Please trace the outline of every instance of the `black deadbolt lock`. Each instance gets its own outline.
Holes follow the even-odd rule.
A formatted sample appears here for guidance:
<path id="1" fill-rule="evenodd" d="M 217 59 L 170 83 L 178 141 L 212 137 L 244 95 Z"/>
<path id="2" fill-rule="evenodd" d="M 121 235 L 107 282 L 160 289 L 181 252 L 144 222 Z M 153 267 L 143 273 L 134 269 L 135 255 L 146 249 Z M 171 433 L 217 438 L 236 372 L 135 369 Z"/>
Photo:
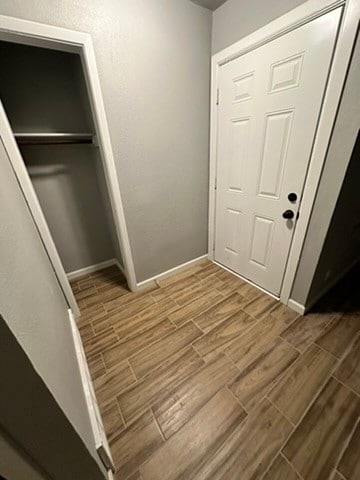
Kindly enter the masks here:
<path id="1" fill-rule="evenodd" d="M 295 202 L 297 199 L 297 194 L 295 193 L 290 193 L 288 196 L 288 200 L 291 202 Z"/>

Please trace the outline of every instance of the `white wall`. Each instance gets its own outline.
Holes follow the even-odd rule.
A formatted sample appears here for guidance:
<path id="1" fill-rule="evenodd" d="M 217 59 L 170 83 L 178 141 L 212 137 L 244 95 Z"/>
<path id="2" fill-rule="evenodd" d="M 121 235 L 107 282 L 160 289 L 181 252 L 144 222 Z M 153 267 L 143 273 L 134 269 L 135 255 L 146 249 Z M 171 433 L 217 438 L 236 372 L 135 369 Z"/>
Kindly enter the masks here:
<path id="1" fill-rule="evenodd" d="M 209 113 L 209 83 L 211 36 L 211 12 L 186 0 L 68 0 L 52 2 L 1 0 L 0 13 L 90 33 L 93 40 L 115 158 L 138 281 L 142 280 L 206 253 L 207 249 L 208 170 Z"/>
<path id="2" fill-rule="evenodd" d="M 54 411 L 58 410 L 57 427 L 66 429 L 74 444 L 74 451 L 66 453 L 79 458 L 79 469 L 81 463 L 90 464 L 89 471 L 94 479 L 101 478 L 100 461 L 96 452 L 79 371 L 67 310 L 68 308 L 12 168 L 4 146 L 1 140 L 0 145 L 0 297 L 1 312 L 0 353 L 2 395 L 0 395 L 0 422 L 12 434 L 11 428 L 24 428 L 23 416 L 29 423 L 37 419 L 46 425 L 50 425 L 57 418 Z M 44 444 L 57 457 L 60 446 L 66 451 L 66 438 L 57 433 L 56 428 Z M 40 392 L 31 381 L 30 375 L 38 376 L 48 403 L 33 402 Z M 16 370 L 21 367 L 15 360 L 19 355 L 23 355 L 21 366 L 28 359 L 27 373 Z M 40 434 L 33 425 L 31 436 L 35 448 L 40 444 L 35 441 Z M 53 408 L 49 407 L 49 402 L 53 402 Z M 11 407 L 16 410 L 9 413 Z"/>
<path id="3" fill-rule="evenodd" d="M 305 0 L 228 0 L 213 13 L 212 54 L 216 53 L 227 47 L 273 20 L 303 3 Z"/>
<path id="4" fill-rule="evenodd" d="M 359 166 L 360 162 L 358 146 L 354 149 L 360 126 L 360 107 L 359 96 L 360 74 L 360 42 L 358 38 L 351 63 L 322 175 L 308 229 L 291 295 L 292 299 L 305 306 L 309 305 L 339 277 L 354 261 L 360 257 L 360 218 L 359 189 L 360 173 Z"/>

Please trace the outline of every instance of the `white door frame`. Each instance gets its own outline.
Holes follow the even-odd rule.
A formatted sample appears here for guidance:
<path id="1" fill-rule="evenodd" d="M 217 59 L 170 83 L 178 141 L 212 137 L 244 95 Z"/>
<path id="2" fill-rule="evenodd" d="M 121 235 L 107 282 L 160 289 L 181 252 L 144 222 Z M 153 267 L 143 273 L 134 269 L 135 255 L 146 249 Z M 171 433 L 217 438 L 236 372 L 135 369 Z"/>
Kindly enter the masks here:
<path id="1" fill-rule="evenodd" d="M 300 215 L 295 228 L 279 300 L 284 304 L 288 304 L 309 222 L 329 143 L 349 64 L 358 26 L 360 11 L 360 2 L 356 0 L 308 0 L 308 1 L 227 48 L 212 56 L 211 88 L 210 162 L 209 187 L 209 236 L 208 245 L 209 259 L 214 261 L 215 238 L 215 213 L 216 191 L 218 113 L 218 90 L 219 70 L 221 66 L 281 36 L 338 7 L 344 6 L 336 46 L 313 147 L 301 202 L 300 207 Z"/>
<path id="2" fill-rule="evenodd" d="M 80 54 L 94 121 L 97 144 L 99 148 L 103 166 L 112 209 L 117 237 L 123 258 L 125 272 L 129 288 L 133 291 L 137 291 L 137 285 L 132 255 L 117 175 L 99 79 L 92 40 L 89 34 L 6 16 L 0 15 L 0 40 L 42 47 Z M 67 277 L 46 222 L 35 192 L 5 114 L 0 103 L 0 132 L 13 167 L 50 259 L 65 296 L 75 316 L 79 313 L 78 308 Z"/>

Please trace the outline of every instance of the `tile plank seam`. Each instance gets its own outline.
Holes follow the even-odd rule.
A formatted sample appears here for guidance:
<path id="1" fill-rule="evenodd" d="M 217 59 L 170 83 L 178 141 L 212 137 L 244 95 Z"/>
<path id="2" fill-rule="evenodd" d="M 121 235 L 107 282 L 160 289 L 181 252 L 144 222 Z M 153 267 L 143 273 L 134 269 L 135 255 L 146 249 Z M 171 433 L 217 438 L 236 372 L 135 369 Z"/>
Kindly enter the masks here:
<path id="1" fill-rule="evenodd" d="M 265 397 L 273 406 L 279 413 L 281 415 L 285 417 L 292 427 L 292 428 L 288 435 L 284 440 L 279 450 L 278 454 L 282 455 L 285 459 L 288 464 L 296 471 L 302 480 L 305 480 L 286 457 L 283 453 L 282 451 L 284 447 L 296 429 L 293 425 L 279 409 L 276 405 L 274 405 L 265 395 Z M 265 470 L 263 474 L 260 478 L 259 480 L 262 480 L 270 469 L 274 463 L 277 457 L 277 455 L 275 455 L 273 459 Z"/>
<path id="2" fill-rule="evenodd" d="M 290 423 L 294 425 L 295 429 L 299 426 L 306 414 L 318 397 L 326 384 L 330 378 L 333 378 L 360 398 L 360 395 L 355 392 L 349 387 L 337 379 L 334 375 L 335 370 L 336 370 L 351 349 L 352 344 L 351 343 L 347 349 L 340 358 L 334 357 L 336 360 L 336 362 L 330 371 L 327 377 L 321 385 L 317 390 L 308 406 L 301 417 L 300 417 L 299 421 L 295 424 L 288 419 Z M 302 356 L 314 345 L 322 350 L 327 354 L 330 352 L 325 351 L 314 342 L 308 346 L 306 350 L 302 352 Z M 273 404 L 272 400 L 267 396 L 271 394 L 271 391 L 275 389 L 276 385 L 272 386 L 274 387 L 264 396 Z M 281 409 L 274 404 L 275 407 L 281 412 L 283 416 L 287 417 L 281 410 Z M 293 365 L 300 361 L 301 357 L 298 357 L 295 361 Z M 352 342 L 355 343 L 356 339 Z"/>
<path id="3" fill-rule="evenodd" d="M 137 352 L 136 352 L 132 354 L 128 357 L 128 360 L 138 353 L 140 353 L 147 348 L 147 347 L 153 345 L 157 341 L 159 340 L 154 340 L 154 341 L 145 346 Z M 220 352 L 221 350 L 223 354 L 236 366 L 236 362 L 234 362 L 219 346 Z M 247 315 L 251 316 L 255 320 L 255 324 L 253 326 L 263 321 L 265 319 L 257 319 L 250 314 Z M 196 346 L 195 348 L 194 343 L 195 342 L 206 335 L 204 334 L 193 342 L 191 343 L 192 347 L 196 350 Z M 225 322 L 229 317 L 226 317 L 221 323 Z M 295 320 L 295 319 L 288 325 L 286 326 L 290 326 Z M 281 338 L 281 340 L 285 341 L 282 337 L 278 336 L 277 338 Z M 293 345 L 289 344 L 292 348 L 296 348 Z M 131 362 L 129 362 L 131 369 L 133 370 L 132 365 L 131 367 Z M 109 370 L 110 369 L 106 367 L 106 363 L 105 366 L 105 367 L 108 372 Z M 136 378 L 137 378 L 135 372 L 133 372 Z M 119 345 L 121 345 L 122 344 L 120 340 L 118 341 L 120 341 Z M 186 349 L 187 348 L 186 346 L 182 349 Z M 237 338 L 239 338 L 243 335 L 239 335 L 239 337 Z M 180 327 L 175 327 L 178 329 L 181 327 L 179 326 Z M 239 309 L 239 311 L 241 310 L 243 309 Z M 204 314 L 206 312 L 205 310 Z M 182 326 L 186 324 L 181 325 Z M 202 355 L 200 354 L 199 354 L 200 356 Z M 189 322 L 191 321 L 190 319 Z M 245 331 L 244 334 L 246 333 Z M 165 338 L 167 337 L 162 337 Z M 288 343 L 290 342 L 285 342 Z"/>
<path id="4" fill-rule="evenodd" d="M 348 447 L 357 428 L 360 423 L 360 412 L 359 415 L 357 422 L 356 421 L 354 425 L 352 431 L 347 439 L 344 443 L 343 448 L 339 455 L 339 457 L 337 461 L 334 466 L 334 471 L 338 471 L 337 470 L 344 455 Z"/>
<path id="5" fill-rule="evenodd" d="M 293 425 L 293 422 L 287 418 L 285 414 L 269 399 L 268 396 L 272 390 L 276 387 L 277 384 L 286 373 L 287 369 L 276 381 L 274 385 L 272 385 L 270 390 L 261 398 L 258 403 L 260 403 L 263 399 L 264 398 L 268 398 L 273 405 L 277 408 L 288 421 Z M 346 356 L 347 352 L 351 349 L 351 344 L 341 358 L 334 357 L 338 363 L 334 365 L 333 372 L 334 372 L 339 364 L 341 363 L 342 359 Z M 319 348 L 324 351 L 328 354 L 330 354 L 331 353 L 327 351 L 322 348 L 322 347 L 318 345 L 313 342 L 302 352 L 301 351 L 302 355 L 314 344 Z M 236 362 L 234 362 L 225 352 L 221 352 L 226 356 L 226 358 L 232 362 L 234 366 L 236 366 Z M 313 399 L 314 402 L 322 389 L 324 385 L 321 386 L 315 395 Z M 247 411 L 247 410 L 237 397 L 235 395 L 235 397 L 244 410 Z M 128 363 L 136 379 L 138 379 L 136 375 L 131 366 L 131 364 L 128 360 Z M 286 341 L 279 335 L 279 336 L 275 338 L 280 338 L 282 341 Z M 188 347 L 187 345 L 180 350 L 183 351 Z M 131 387 L 127 387 L 122 391 L 118 393 L 121 393 Z M 296 348 L 288 342 L 285 343 L 288 343 L 292 348 Z M 262 321 L 263 320 L 257 320 L 256 323 L 258 323 Z M 191 344 L 192 348 L 196 349 L 193 344 Z M 299 358 L 295 360 L 295 363 L 299 360 L 300 356 Z M 335 377 L 337 381 L 339 381 L 339 383 L 343 383 L 341 382 Z M 350 387 L 346 386 L 348 388 L 353 391 Z M 355 391 L 354 394 L 358 395 Z M 355 343 L 356 339 L 355 339 L 353 343 Z M 120 411 L 121 411 L 120 405 L 119 407 Z M 303 416 L 305 416 L 306 410 L 304 414 Z M 125 425 L 127 425 L 127 422 L 125 422 Z M 308 406 L 310 407 L 312 404 Z M 153 368 L 156 369 L 156 367 Z M 151 373 L 150 371 L 149 374 Z"/>
<path id="6" fill-rule="evenodd" d="M 268 396 L 272 389 L 274 389 L 283 376 L 287 373 L 287 369 L 276 381 L 275 383 L 267 393 L 260 399 L 258 403 L 260 403 L 265 397 L 268 398 Z M 231 361 L 236 368 L 236 362 L 235 362 L 224 352 L 221 350 L 224 355 L 225 355 L 227 359 Z M 293 348 L 295 348 L 294 346 L 285 340 L 279 335 L 275 338 L 279 338 L 287 343 Z M 128 363 L 136 379 L 138 379 L 138 378 L 133 370 L 131 366 L 131 364 L 128 360 Z M 242 404 L 239 399 L 237 399 L 238 403 L 243 407 L 246 412 L 248 410 Z M 304 354 L 313 344 L 310 344 L 303 352 L 300 353 Z M 118 393 L 122 393 L 127 390 L 131 388 L 131 386 L 127 387 L 122 391 Z M 284 417 L 292 424 L 293 424 L 286 416 L 283 412 L 281 412 Z M 321 387 L 315 396 L 314 401 L 315 401 L 319 392 L 321 391 Z M 254 317 L 256 321 L 256 323 L 260 323 L 262 320 L 257 319 Z M 323 350 L 327 353 L 330 353 L 323 349 L 318 345 L 316 344 L 319 348 Z M 278 409 L 276 410 L 282 411 L 275 405 L 274 405 L 272 401 L 270 402 Z M 185 351 L 188 346 L 185 346 L 181 351 Z M 295 319 L 287 326 L 289 326 L 297 319 Z M 192 348 L 196 349 L 193 344 L 191 344 Z M 338 360 L 340 364 L 340 360 L 336 357 L 337 362 Z M 337 365 L 335 365 L 334 369 L 336 369 Z M 127 425 L 127 421 L 126 423 L 124 419 L 125 425 Z M 152 371 L 147 374 L 151 374 L 153 370 Z M 121 411 L 120 405 L 119 407 L 120 411 Z M 195 341 L 198 340 L 197 338 Z M 223 320 L 226 321 L 226 319 Z M 128 357 L 131 358 L 131 357 L 132 356 Z M 153 368 L 156 369 L 156 367 Z M 235 398 L 237 398 L 236 395 Z M 134 420 L 135 419 L 131 420 L 134 421 Z M 143 347 L 146 348 L 148 347 Z M 295 362 L 297 361 L 296 359 Z"/>
<path id="7" fill-rule="evenodd" d="M 314 395 L 311 401 L 301 417 L 294 427 L 293 433 L 298 428 L 309 411 L 318 398 L 328 382 L 332 378 L 339 383 L 338 379 L 333 376 L 333 374 L 336 369 L 340 364 L 342 360 L 346 357 L 347 351 L 349 351 L 351 347 L 349 347 L 340 358 L 336 358 L 337 362 L 334 365 L 325 383 L 321 385 L 317 391 Z M 286 456 L 283 451 L 283 449 L 286 443 L 285 443 L 280 450 L 281 454 L 285 457 L 288 462 L 297 473 L 303 478 L 292 463 Z M 347 441 L 344 443 L 347 445 L 349 444 L 353 433 L 355 430 L 356 424 L 353 430 L 349 435 Z M 345 449 L 344 448 L 336 463 L 337 466 L 340 462 Z M 308 350 L 312 344 L 313 345 L 319 346 L 314 342 L 306 349 Z M 352 391 L 350 388 L 343 384 L 342 385 L 350 391 Z M 278 407 L 274 406 L 285 416 Z M 360 399 L 360 396 L 354 392 L 355 393 Z M 329 352 L 324 351 L 328 354 Z M 333 468 L 336 469 L 336 467 Z"/>
<path id="8" fill-rule="evenodd" d="M 82 315 L 78 321 L 93 374 L 102 379 L 99 384 L 105 385 L 114 368 L 124 362 L 134 379 L 130 385 L 120 382 L 117 390 L 108 390 L 111 397 L 102 392 L 110 409 L 102 411 L 102 415 L 107 415 L 107 422 L 117 422 L 114 416 L 118 411 L 118 424 L 106 423 L 107 427 L 112 429 L 112 439 L 122 438 L 135 447 L 137 435 L 132 426 L 142 418 L 146 418 L 154 424 L 147 431 L 158 434 L 163 446 L 180 433 L 217 396 L 217 392 L 225 390 L 246 415 L 243 424 L 251 417 L 254 422 L 253 412 L 265 401 L 289 424 L 290 432 L 277 450 L 262 469 L 258 480 L 263 479 L 279 456 L 302 478 L 298 470 L 282 451 L 289 440 L 299 427 L 327 384 L 331 380 L 359 399 L 360 395 L 348 384 L 348 379 L 337 379 L 335 372 L 352 350 L 360 331 L 350 339 L 349 328 L 357 328 L 348 323 L 339 328 L 346 336 L 335 341 L 331 335 L 330 323 L 334 323 L 334 330 L 342 314 L 329 310 L 315 315 L 314 329 L 310 323 L 311 315 L 305 318 L 304 329 L 301 317 L 268 297 L 262 292 L 226 271 L 208 262 L 194 270 L 194 266 L 164 281 L 135 294 L 128 292 L 120 275 L 110 268 L 71 283 L 81 306 Z M 316 390 L 310 392 L 298 421 L 294 423 L 270 397 L 284 377 L 307 355 L 312 347 L 335 361 L 330 371 L 323 369 L 314 386 Z M 253 370 L 249 368 L 250 391 L 260 391 L 249 412 L 230 388 L 232 380 L 199 396 L 186 398 L 187 392 L 192 392 L 198 378 L 205 382 L 200 389 L 210 381 L 212 373 L 218 375 L 212 364 L 220 355 L 226 360 L 223 367 L 235 369 L 233 379 L 253 365 Z M 254 329 L 260 325 L 264 325 L 273 318 L 271 325 L 278 325 L 275 336 L 264 339 L 248 359 L 248 367 L 243 361 L 241 369 L 225 350 L 229 344 L 242 338 Z M 201 330 L 200 335 L 188 343 L 176 340 L 174 346 L 167 345 L 168 352 L 157 359 L 150 356 L 151 362 L 144 376 L 137 375 L 130 360 L 136 355 L 141 367 L 141 355 L 153 351 L 156 356 L 156 343 L 179 338 L 175 334 L 191 322 Z M 298 353 L 298 357 L 287 365 L 286 361 L 278 363 L 278 355 L 266 357 L 258 363 L 257 359 L 269 349 L 270 343 L 279 342 Z M 166 370 L 176 358 L 182 359 L 184 354 L 196 361 L 194 365 L 179 375 L 166 379 Z M 134 392 L 129 396 L 125 394 L 124 400 L 134 398 L 144 379 L 148 390 L 147 397 L 131 409 L 125 408 L 126 416 L 119 402 L 120 397 L 127 392 Z M 157 449 L 149 458 L 145 443 L 140 457 L 133 457 L 126 469 L 131 465 L 131 477 L 156 454 Z M 300 335 L 305 335 L 307 346 L 298 348 L 296 344 L 281 335 L 291 327 Z M 332 472 L 337 469 L 356 428 L 357 421 L 350 431 L 346 431 L 345 441 Z M 182 408 L 168 412 L 167 399 L 177 392 L 185 397 L 173 398 Z M 325 345 L 337 352 L 343 352 L 339 357 L 330 352 L 319 343 L 326 330 L 327 334 Z M 154 382 L 160 370 L 163 380 L 154 388 Z M 166 437 L 159 418 L 169 433 L 175 427 L 175 431 Z M 134 319 L 134 324 L 118 329 L 130 319 Z M 157 335 L 157 326 L 166 320 L 164 327 Z M 136 339 L 144 332 L 149 332 L 139 341 L 137 349 Z M 105 360 L 104 353 L 113 349 L 113 353 Z M 123 345 L 120 358 L 115 347 Z M 252 382 L 263 382 L 253 390 Z M 215 454 L 220 454 L 223 444 L 218 446 Z M 122 463 L 117 463 L 117 469 L 123 471 Z M 224 440 L 225 444 L 230 441 L 232 434 Z M 207 304 L 206 298 L 217 300 Z M 268 374 L 265 365 L 272 365 Z M 353 358 L 346 369 L 352 368 Z M 199 316 L 201 326 L 195 322 Z M 161 409 L 153 409 L 157 403 Z M 125 333 L 124 337 L 119 336 L 121 331 Z M 179 311 L 173 318 L 171 313 Z M 111 448 L 115 448 L 116 444 L 111 443 Z M 177 306 L 171 309 L 172 302 Z M 191 350 L 194 354 L 185 354 Z M 265 332 L 273 332 L 267 328 Z"/>

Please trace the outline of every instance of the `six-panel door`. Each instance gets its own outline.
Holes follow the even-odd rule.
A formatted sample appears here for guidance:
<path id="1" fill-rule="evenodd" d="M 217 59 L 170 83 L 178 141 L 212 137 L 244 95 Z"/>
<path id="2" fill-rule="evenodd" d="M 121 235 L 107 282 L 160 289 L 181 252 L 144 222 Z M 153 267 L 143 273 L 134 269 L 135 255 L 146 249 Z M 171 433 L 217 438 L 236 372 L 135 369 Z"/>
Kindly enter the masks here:
<path id="1" fill-rule="evenodd" d="M 218 138 L 215 243 L 215 260 L 247 278 L 275 295 L 279 295 L 310 157 L 335 42 L 341 11 L 337 9 L 298 28 L 222 66 L 219 77 L 220 101 L 218 115 Z M 295 193 L 298 198 L 295 202 L 288 199 L 289 193 Z M 293 215 L 292 219 L 283 218 L 283 213 L 288 210 L 287 216 Z"/>

